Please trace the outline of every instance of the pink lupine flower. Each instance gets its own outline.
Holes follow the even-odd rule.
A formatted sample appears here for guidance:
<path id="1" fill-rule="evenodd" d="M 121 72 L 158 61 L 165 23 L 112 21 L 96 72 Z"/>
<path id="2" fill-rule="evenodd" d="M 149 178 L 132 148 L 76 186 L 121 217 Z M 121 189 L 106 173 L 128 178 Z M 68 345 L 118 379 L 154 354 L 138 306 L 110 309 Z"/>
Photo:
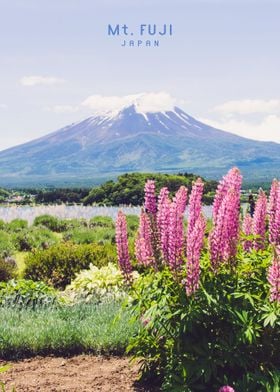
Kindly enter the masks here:
<path id="1" fill-rule="evenodd" d="M 258 237 L 254 242 L 254 248 L 258 250 L 259 249 L 263 249 L 265 241 L 266 225 L 267 202 L 267 199 L 265 194 L 263 190 L 261 189 L 260 188 L 258 199 L 257 199 L 253 218 L 252 227 L 252 233 Z"/>
<path id="2" fill-rule="evenodd" d="M 126 218 L 125 214 L 121 211 L 119 211 L 117 216 L 116 223 L 116 242 L 118 259 L 118 263 L 121 270 L 125 278 L 129 282 L 131 279 L 132 267 L 130 261 L 128 248 L 128 244 L 127 227 Z"/>
<path id="3" fill-rule="evenodd" d="M 243 232 L 245 236 L 250 236 L 252 233 L 252 226 L 253 220 L 250 214 L 246 214 L 243 220 L 242 229 Z M 243 249 L 247 252 L 251 250 L 252 248 L 252 241 L 245 239 L 243 242 Z"/>
<path id="4" fill-rule="evenodd" d="M 187 198 L 187 189 L 184 187 L 180 187 L 172 201 L 170 208 L 169 234 L 168 239 L 168 261 L 170 266 L 172 270 L 176 270 L 182 265 L 183 261 L 184 235 L 184 213 L 186 208 Z"/>
<path id="5" fill-rule="evenodd" d="M 179 213 L 184 214 L 186 209 L 187 203 L 188 194 L 188 190 L 185 186 L 181 186 L 178 191 L 177 191 L 175 196 L 176 200 L 177 208 Z"/>
<path id="6" fill-rule="evenodd" d="M 186 289 L 187 295 L 191 295 L 197 290 L 199 286 L 200 268 L 200 257 L 206 225 L 206 221 L 201 214 L 196 220 L 195 225 L 193 229 L 189 234 L 187 240 L 187 270 Z"/>
<path id="7" fill-rule="evenodd" d="M 235 392 L 235 391 L 232 387 L 228 386 L 224 386 L 220 388 L 218 392 Z"/>
<path id="8" fill-rule="evenodd" d="M 146 212 L 152 214 L 156 214 L 157 210 L 156 198 L 155 189 L 155 181 L 153 180 L 148 180 L 145 185 L 144 192 L 145 190 L 145 201 L 144 205 L 145 209 Z"/>
<path id="9" fill-rule="evenodd" d="M 272 244 L 280 244 L 280 182 L 275 179 L 274 179 L 272 183 L 270 192 L 268 209 L 269 219 L 269 239 Z"/>
<path id="10" fill-rule="evenodd" d="M 276 249 L 275 255 L 271 264 L 268 271 L 268 281 L 270 285 L 270 299 L 272 302 L 275 301 L 280 303 L 280 247 L 279 245 Z"/>
<path id="11" fill-rule="evenodd" d="M 239 231 L 240 196 L 236 190 L 232 188 L 227 193 L 223 200 L 216 218 L 216 222 L 212 231 L 210 234 L 209 239 L 210 257 L 213 268 L 216 269 L 221 262 L 224 262 L 235 257 L 237 249 L 237 243 Z"/>
<path id="12" fill-rule="evenodd" d="M 202 199 L 204 184 L 200 178 L 198 178 L 194 183 L 192 187 L 192 189 L 189 200 L 188 224 L 187 233 L 188 237 L 193 230 L 197 220 L 201 214 L 202 210 Z"/>
<path id="13" fill-rule="evenodd" d="M 139 263 L 145 265 L 150 265 L 154 263 L 154 258 L 152 246 L 152 238 L 151 225 L 150 220 L 147 214 L 142 210 L 140 217 L 139 227 L 135 243 L 136 257 Z"/>
<path id="14" fill-rule="evenodd" d="M 166 262 L 168 259 L 168 247 L 169 239 L 168 241 L 169 236 L 170 214 L 170 210 L 171 202 L 169 198 L 169 190 L 165 187 L 161 189 L 158 200 L 157 224 L 159 235 L 160 246 L 163 258 Z"/>
<path id="15" fill-rule="evenodd" d="M 219 183 L 214 200 L 213 205 L 213 222 L 215 226 L 218 216 L 219 210 L 221 206 L 223 200 L 229 190 L 229 189 L 233 189 L 237 192 L 239 193 L 241 188 L 242 181 L 242 177 L 238 168 L 235 167 L 229 170 L 229 171 L 222 179 Z"/>

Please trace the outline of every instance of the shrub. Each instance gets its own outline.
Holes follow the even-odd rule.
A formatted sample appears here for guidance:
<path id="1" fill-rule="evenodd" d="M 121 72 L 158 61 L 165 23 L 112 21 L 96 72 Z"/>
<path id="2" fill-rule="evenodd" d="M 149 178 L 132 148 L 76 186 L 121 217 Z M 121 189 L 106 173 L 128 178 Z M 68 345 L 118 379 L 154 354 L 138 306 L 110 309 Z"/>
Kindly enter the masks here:
<path id="1" fill-rule="evenodd" d="M 68 243 L 55 245 L 45 250 L 38 250 L 27 256 L 26 261 L 25 277 L 29 279 L 40 280 L 59 288 L 64 288 L 75 277 L 75 273 L 79 272 L 82 269 L 88 268 L 91 263 L 97 266 L 102 266 L 108 264 L 109 261 L 114 262 L 116 257 L 113 246 L 111 246 L 111 251 L 108 255 L 107 251 L 108 247 L 96 245 L 79 245 Z"/>
<path id="2" fill-rule="evenodd" d="M 97 227 L 94 229 L 85 229 L 87 228 L 79 229 L 75 229 L 71 231 L 66 232 L 63 236 L 64 240 L 69 240 L 77 244 L 83 244 L 98 243 L 103 244 L 104 242 L 108 242 L 113 243 L 114 241 L 115 234 L 114 229 L 110 229 L 102 227 Z"/>
<path id="3" fill-rule="evenodd" d="M 92 218 L 91 218 L 89 222 L 90 227 L 99 227 L 114 228 L 115 226 L 113 221 L 111 217 L 103 216 L 96 216 Z"/>
<path id="4" fill-rule="evenodd" d="M 0 230 L 4 230 L 6 228 L 6 224 L 4 220 L 0 219 Z"/>
<path id="5" fill-rule="evenodd" d="M 67 228 L 67 224 L 65 220 L 62 220 L 54 216 L 49 215 L 45 214 L 47 215 L 42 215 L 35 218 L 33 225 L 36 226 L 44 226 L 52 231 L 57 232 L 62 232 L 66 230 Z"/>
<path id="6" fill-rule="evenodd" d="M 119 269 L 114 264 L 110 263 L 106 266 L 99 268 L 91 264 L 89 269 L 80 271 L 76 276 L 69 286 L 67 286 L 65 293 L 68 298 L 73 301 L 100 302 L 123 299 L 126 295 L 125 284 L 123 278 L 123 276 Z M 134 279 L 139 275 L 134 272 Z"/>
<path id="7" fill-rule="evenodd" d="M 27 229 L 28 227 L 28 222 L 26 220 L 20 219 L 15 219 L 6 224 L 6 226 L 7 230 L 11 232 L 18 232 L 24 229 Z"/>
<path id="8" fill-rule="evenodd" d="M 15 249 L 15 247 L 13 243 L 11 234 L 6 232 L 2 230 L 0 230 L 0 258 L 4 258 L 10 256 L 14 253 Z"/>
<path id="9" fill-rule="evenodd" d="M 194 296 L 186 296 L 185 288 L 181 281 L 185 279 L 184 275 L 174 281 L 174 276 L 168 268 L 159 273 L 151 272 L 139 279 L 134 292 L 134 306 L 135 314 L 142 319 L 143 326 L 137 337 L 133 339 L 129 349 L 142 359 L 142 378 L 161 380 L 165 391 L 178 390 L 195 392 L 203 390 L 216 391 L 222 385 L 230 384 L 238 391 L 265 391 L 263 382 L 269 378 L 269 373 L 277 372 L 280 365 L 278 349 L 280 341 L 280 307 L 275 303 L 271 303 L 268 298 L 268 289 L 266 281 L 266 268 L 269 262 L 271 254 L 260 254 L 248 259 L 240 260 L 240 268 L 234 273 L 225 268 L 215 275 L 206 270 L 209 262 L 204 255 L 204 267 L 201 279 L 201 287 Z"/>
<path id="10" fill-rule="evenodd" d="M 240 195 L 242 176 L 237 168 L 232 168 L 220 182 L 214 199 L 212 228 L 208 227 L 205 235 L 206 221 L 201 214 L 203 183 L 199 178 L 194 184 L 189 199 L 187 233 L 185 232 L 184 215 L 187 198 L 186 188 L 180 187 L 172 201 L 166 188 L 161 189 L 157 204 L 154 181 L 148 180 L 145 189 L 145 204 L 140 216 L 140 222 L 135 244 L 135 252 L 138 263 L 143 266 L 144 272 L 134 288 L 132 306 L 136 317 L 142 319 L 142 327 L 128 348 L 141 362 L 142 376 L 150 381 L 158 381 L 164 391 L 183 391 L 187 392 L 232 390 L 249 392 L 258 391 L 279 391 L 280 369 L 279 349 L 280 345 L 280 287 L 279 283 L 280 269 L 280 209 L 280 182 L 274 180 L 271 188 L 268 212 L 266 195 L 260 191 L 251 225 L 246 225 L 246 232 L 240 224 Z M 123 214 L 119 213 L 116 226 L 118 261 L 129 282 L 132 269 L 127 250 L 128 246 L 126 224 Z M 255 238 L 263 240 L 258 243 L 253 241 L 249 250 L 244 248 L 244 238 L 249 242 Z M 266 232 L 267 217 L 269 220 L 269 233 Z"/>
<path id="11" fill-rule="evenodd" d="M 38 306 L 48 306 L 57 303 L 57 295 L 54 289 L 48 286 L 42 282 L 35 282 L 31 280 L 11 280 L 6 283 L 0 283 L 0 306 L 17 307 L 24 308 L 29 307 L 33 309 Z"/>
<path id="12" fill-rule="evenodd" d="M 14 238 L 14 242 L 17 250 L 22 251 L 30 251 L 33 249 L 42 249 L 47 248 L 52 245 L 56 244 L 58 241 L 57 237 L 53 233 L 53 232 L 46 228 L 32 227 L 28 229 L 15 234 Z"/>
<path id="13" fill-rule="evenodd" d="M 16 270 L 16 265 L 13 259 L 9 258 L 3 259 L 2 257 L 0 260 L 0 282 L 6 282 L 13 278 L 15 276 Z"/>

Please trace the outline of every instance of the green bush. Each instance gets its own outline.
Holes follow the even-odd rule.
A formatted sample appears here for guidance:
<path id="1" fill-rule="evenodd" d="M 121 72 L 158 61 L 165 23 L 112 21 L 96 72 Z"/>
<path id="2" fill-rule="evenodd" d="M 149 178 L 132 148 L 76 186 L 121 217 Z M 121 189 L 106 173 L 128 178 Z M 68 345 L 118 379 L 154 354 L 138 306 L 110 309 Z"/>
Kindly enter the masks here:
<path id="1" fill-rule="evenodd" d="M 0 230 L 4 230 L 6 228 L 6 224 L 4 220 L 0 219 Z"/>
<path id="2" fill-rule="evenodd" d="M 112 218 L 107 216 L 96 216 L 92 218 L 91 218 L 89 222 L 89 226 L 92 227 L 104 227 L 114 229 L 115 226 Z"/>
<path id="3" fill-rule="evenodd" d="M 20 219 L 15 219 L 6 224 L 6 229 L 11 232 L 18 232 L 24 229 L 27 229 L 28 227 L 28 222 L 26 220 Z"/>
<path id="4" fill-rule="evenodd" d="M 45 250 L 38 250 L 28 255 L 25 261 L 26 262 L 25 277 L 26 279 L 40 280 L 59 288 L 64 288 L 74 278 L 76 273 L 83 269 L 88 268 L 91 263 L 99 267 L 115 261 L 116 255 L 114 247 L 94 245 L 78 245 L 70 243 L 65 243 L 61 244 L 55 245 Z"/>
<path id="5" fill-rule="evenodd" d="M 53 232 L 46 228 L 42 227 L 31 227 L 31 228 L 23 230 L 18 233 L 14 234 L 14 244 L 18 251 L 30 251 L 33 249 L 44 249 L 49 247 L 57 243 L 58 239 L 53 233 Z"/>
<path id="6" fill-rule="evenodd" d="M 127 293 L 127 288 L 123 279 L 123 276 L 120 270 L 114 264 L 110 263 L 108 265 L 100 268 L 90 265 L 89 269 L 80 271 L 65 291 L 65 296 L 72 301 L 77 302 L 81 301 L 92 302 L 102 302 L 123 299 Z M 134 279 L 138 278 L 138 273 L 134 273 Z"/>
<path id="7" fill-rule="evenodd" d="M 0 230 L 0 258 L 4 258 L 10 256 L 14 253 L 15 249 L 15 247 L 12 239 L 12 235 L 2 230 Z"/>
<path id="8" fill-rule="evenodd" d="M 14 260 L 10 258 L 5 258 L 7 259 L 0 258 L 0 282 L 6 282 L 13 278 L 15 276 L 16 270 L 16 265 Z"/>
<path id="9" fill-rule="evenodd" d="M 57 232 L 62 232 L 66 230 L 67 228 L 67 224 L 66 220 L 62 220 L 54 216 L 49 215 L 45 214 L 47 215 L 42 215 L 35 218 L 33 224 L 35 226 L 43 226 L 47 228 L 52 231 Z"/>
<path id="10" fill-rule="evenodd" d="M 55 304 L 57 301 L 57 295 L 54 289 L 48 286 L 42 282 L 35 282 L 31 280 L 11 280 L 6 283 L 0 283 L 0 305 L 3 306 L 24 308 L 29 307 L 33 309 L 39 306 L 47 306 Z"/>
<path id="11" fill-rule="evenodd" d="M 64 233 L 64 237 L 63 235 L 64 240 L 68 241 L 72 241 L 74 243 L 79 244 L 83 244 L 98 243 L 102 244 L 106 242 L 114 243 L 115 236 L 115 232 L 114 229 L 110 229 L 102 227 L 97 227 L 93 229 L 85 229 L 87 228 L 80 229 L 75 229 Z"/>
<path id="12" fill-rule="evenodd" d="M 271 252 L 261 251 L 249 255 L 239 254 L 236 268 L 226 265 L 215 274 L 210 270 L 208 257 L 205 253 L 201 259 L 202 267 L 200 287 L 193 296 L 187 296 L 184 288 L 185 273 L 180 273 L 176 276 L 166 267 L 160 272 L 150 271 L 137 281 L 133 306 L 136 317 L 141 318 L 143 325 L 139 333 L 132 341 L 129 349 L 142 361 L 142 377 L 160 381 L 163 391 L 216 391 L 223 385 L 230 385 L 237 391 L 253 392 L 258 391 L 278 391 L 280 360 L 279 352 L 280 342 L 280 304 L 270 302 L 267 280 L 267 268 L 271 260 Z"/>

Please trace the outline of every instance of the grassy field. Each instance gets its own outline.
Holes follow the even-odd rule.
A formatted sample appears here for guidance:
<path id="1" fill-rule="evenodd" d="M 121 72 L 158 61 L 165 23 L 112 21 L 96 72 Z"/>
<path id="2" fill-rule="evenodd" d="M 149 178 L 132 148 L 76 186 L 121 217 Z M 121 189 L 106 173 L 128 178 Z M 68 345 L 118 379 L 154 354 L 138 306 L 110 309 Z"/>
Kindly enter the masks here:
<path id="1" fill-rule="evenodd" d="M 0 323 L 0 357 L 3 359 L 12 359 L 38 355 L 45 355 L 49 354 L 60 355 L 70 355 L 82 353 L 115 354 L 122 354 L 125 350 L 129 339 L 136 332 L 138 327 L 137 323 L 129 323 L 130 316 L 127 311 L 122 310 L 121 306 L 117 303 L 107 303 L 109 304 L 95 305 L 82 304 L 71 306 L 66 306 L 59 308 L 47 308 L 34 310 L 11 308 L 1 308 Z"/>

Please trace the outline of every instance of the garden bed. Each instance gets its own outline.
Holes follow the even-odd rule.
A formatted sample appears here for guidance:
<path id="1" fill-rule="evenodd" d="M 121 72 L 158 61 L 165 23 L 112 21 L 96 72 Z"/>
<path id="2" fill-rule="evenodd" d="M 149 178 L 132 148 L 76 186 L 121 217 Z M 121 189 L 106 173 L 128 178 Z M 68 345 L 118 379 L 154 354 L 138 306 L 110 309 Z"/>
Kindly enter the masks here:
<path id="1" fill-rule="evenodd" d="M 4 382 L 7 391 L 10 392 L 14 386 L 17 392 L 44 392 L 59 391 L 72 392 L 77 391 L 81 392 L 94 391 L 111 392 L 142 391 L 147 390 L 137 386 L 137 373 L 138 369 L 137 365 L 131 365 L 129 358 L 92 356 L 88 355 L 81 355 L 68 358 L 58 357 L 37 357 L 16 362 L 9 362 L 12 366 L 8 371 L 0 376 L 1 381 Z M 0 366 L 5 363 L 0 361 Z"/>

